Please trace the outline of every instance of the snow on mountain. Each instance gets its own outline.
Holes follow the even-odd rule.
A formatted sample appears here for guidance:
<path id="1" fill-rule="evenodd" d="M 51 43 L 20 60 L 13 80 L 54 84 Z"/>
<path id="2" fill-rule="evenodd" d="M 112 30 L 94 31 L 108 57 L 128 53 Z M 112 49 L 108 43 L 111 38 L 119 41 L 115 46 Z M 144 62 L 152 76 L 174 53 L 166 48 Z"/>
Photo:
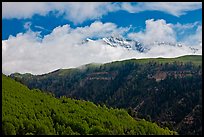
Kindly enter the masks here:
<path id="1" fill-rule="evenodd" d="M 103 42 L 113 47 L 119 47 L 117 46 L 123 47 L 129 50 L 136 50 L 140 52 L 145 52 L 147 49 L 143 46 L 142 45 L 140 42 L 128 39 L 121 38 L 117 37 L 109 37 L 105 38 L 102 38 Z"/>
<path id="2" fill-rule="evenodd" d="M 88 38 L 87 39 L 82 41 L 82 45 L 83 44 L 90 42 L 103 42 L 101 43 L 112 47 L 122 47 L 127 49 L 128 50 L 134 50 L 139 52 L 142 53 L 148 52 L 154 46 L 170 47 L 183 48 L 188 48 L 192 53 L 196 53 L 199 49 L 183 45 L 180 43 L 167 42 L 163 41 L 162 42 L 156 41 L 155 41 L 148 45 L 144 45 L 144 44 L 136 40 L 121 38 L 123 37 L 116 37 L 110 36 L 112 37 L 107 37 L 95 40 Z"/>

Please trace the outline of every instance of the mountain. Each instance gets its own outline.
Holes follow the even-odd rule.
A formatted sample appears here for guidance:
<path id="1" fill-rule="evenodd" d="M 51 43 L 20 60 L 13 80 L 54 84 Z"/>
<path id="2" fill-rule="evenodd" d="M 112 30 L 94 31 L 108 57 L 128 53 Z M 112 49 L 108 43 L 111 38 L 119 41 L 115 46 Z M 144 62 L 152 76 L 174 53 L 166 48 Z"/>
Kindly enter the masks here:
<path id="1" fill-rule="evenodd" d="M 172 130 L 176 131 L 180 134 L 195 134 L 202 135 L 202 56 L 198 55 L 189 55 L 176 58 L 160 58 L 138 59 L 134 59 L 103 64 L 91 64 L 81 67 L 83 68 L 67 69 L 60 69 L 50 73 L 41 75 L 19 74 L 13 74 L 9 76 L 26 85 L 31 89 L 36 88 L 53 93 L 56 97 L 65 96 L 77 99 L 81 99 L 94 102 L 94 103 L 107 105 L 108 107 L 121 108 L 128 110 L 129 114 L 136 119 L 145 119 L 156 123 L 163 127 L 167 127 Z"/>
<path id="2" fill-rule="evenodd" d="M 125 110 L 119 109 L 108 108 L 104 105 L 96 105 L 91 102 L 86 101 L 82 100 L 76 100 L 64 97 L 58 99 L 52 96 L 52 94 L 44 93 L 37 89 L 30 90 L 25 86 L 19 83 L 4 75 L 2 75 L 2 131 L 3 135 L 84 135 L 88 134 L 92 135 L 105 134 L 119 134 L 123 135 L 128 134 L 133 134 L 137 135 L 144 134 L 156 134 L 163 135 L 178 134 L 175 132 L 171 131 L 167 128 L 164 129 L 159 127 L 157 124 L 145 121 L 146 120 L 134 120 Z"/>
<path id="3" fill-rule="evenodd" d="M 145 52 L 150 49 L 145 48 L 139 41 L 132 40 L 130 39 L 126 39 L 118 37 L 108 37 L 106 38 L 102 38 L 102 39 L 104 43 L 109 45 L 113 47 L 119 47 L 117 46 L 123 47 L 129 50 L 136 50 L 140 52 Z"/>
<path id="4" fill-rule="evenodd" d="M 93 40 L 89 38 L 86 39 L 82 41 L 82 44 L 92 43 L 95 42 L 99 42 L 104 45 L 104 44 L 108 46 L 115 47 L 122 47 L 128 50 L 134 50 L 140 52 L 147 52 L 149 49 L 142 45 L 139 41 L 128 39 L 127 39 L 120 37 L 116 37 L 110 36 L 112 37 L 106 37 L 99 39 Z"/>
<path id="5" fill-rule="evenodd" d="M 142 53 L 150 51 L 152 47 L 156 46 L 169 47 L 174 47 L 181 48 L 185 47 L 186 49 L 190 50 L 192 54 L 196 54 L 199 49 L 192 47 L 183 45 L 180 43 L 169 42 L 161 41 L 153 41 L 149 44 L 148 45 L 143 43 L 136 40 L 123 38 L 124 37 L 119 37 L 109 36 L 111 37 L 106 37 L 99 39 L 91 40 L 93 39 L 88 38 L 82 41 L 82 44 L 97 42 L 101 42 L 99 43 L 104 44 L 113 47 L 122 47 L 128 50 L 138 51 L 138 52 Z"/>

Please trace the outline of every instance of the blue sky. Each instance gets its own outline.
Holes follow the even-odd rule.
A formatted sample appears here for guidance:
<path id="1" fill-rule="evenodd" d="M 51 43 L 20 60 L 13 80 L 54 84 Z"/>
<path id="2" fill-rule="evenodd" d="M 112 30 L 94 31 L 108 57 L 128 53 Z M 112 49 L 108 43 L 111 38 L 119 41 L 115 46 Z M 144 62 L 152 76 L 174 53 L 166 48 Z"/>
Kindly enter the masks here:
<path id="1" fill-rule="evenodd" d="M 14 72 L 28 72 L 36 74 L 42 74 L 60 68 L 64 68 L 77 67 L 91 62 L 101 63 L 132 58 L 157 57 L 173 57 L 182 55 L 191 54 L 189 50 L 189 46 L 197 48 L 200 54 L 202 54 L 202 2 L 144 2 L 117 2 L 119 3 L 109 2 L 102 3 L 76 2 L 26 2 L 3 2 L 2 7 L 2 35 L 3 73 L 8 74 Z M 130 51 L 124 51 L 123 49 L 106 47 L 98 41 L 86 47 L 80 45 L 81 41 L 87 38 L 100 38 L 112 36 L 115 35 L 139 41 L 145 45 L 151 45 L 155 41 L 161 41 L 177 43 L 181 43 L 184 45 L 182 49 L 178 49 L 170 47 L 160 48 L 162 47 L 151 46 L 152 50 L 147 53 L 141 54 Z M 62 62 L 63 59 L 66 63 Z"/>
<path id="2" fill-rule="evenodd" d="M 115 12 L 111 12 L 106 15 L 104 15 L 100 18 L 99 19 L 85 20 L 84 22 L 77 24 L 75 24 L 71 21 L 67 19 L 63 16 L 63 14 L 59 16 L 56 16 L 56 12 L 50 11 L 44 16 L 37 14 L 33 14 L 31 17 L 27 18 L 23 18 L 17 19 L 16 17 L 10 18 L 3 18 L 2 21 L 2 40 L 8 39 L 9 35 L 13 35 L 14 36 L 18 33 L 22 32 L 26 32 L 26 28 L 25 30 L 24 25 L 27 21 L 32 23 L 31 28 L 34 31 L 42 31 L 41 35 L 49 34 L 56 27 L 61 25 L 68 24 L 73 28 L 80 27 L 78 26 L 83 27 L 87 25 L 90 25 L 94 20 L 98 20 L 102 22 L 110 22 L 114 23 L 119 26 L 125 27 L 131 25 L 135 27 L 134 31 L 138 31 L 145 28 L 145 21 L 149 19 L 162 19 L 166 20 L 166 22 L 174 24 L 178 23 L 185 24 L 189 23 L 200 22 L 202 25 L 202 8 L 197 8 L 199 9 L 191 10 L 187 11 L 185 14 L 178 17 L 169 13 L 168 13 L 161 11 L 151 10 L 153 11 L 142 11 L 137 13 L 131 13 L 127 11 L 121 10 L 119 10 Z M 40 26 L 46 29 L 48 30 L 44 30 L 34 27 L 35 26 Z"/>

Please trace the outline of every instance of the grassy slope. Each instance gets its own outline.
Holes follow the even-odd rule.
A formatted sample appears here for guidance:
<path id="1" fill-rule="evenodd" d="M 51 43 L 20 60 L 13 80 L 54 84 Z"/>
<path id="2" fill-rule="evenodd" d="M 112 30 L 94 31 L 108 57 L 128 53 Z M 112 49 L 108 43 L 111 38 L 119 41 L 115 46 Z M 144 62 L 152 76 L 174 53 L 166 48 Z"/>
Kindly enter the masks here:
<path id="1" fill-rule="evenodd" d="M 202 55 L 185 55 L 187 56 L 183 56 L 175 58 L 149 58 L 137 59 L 133 59 L 121 61 L 111 62 L 113 63 L 106 63 L 108 64 L 123 63 L 130 62 L 143 63 L 147 63 L 151 61 L 162 63 L 172 63 L 176 61 L 179 62 L 187 63 L 190 62 L 196 65 L 202 65 Z"/>
<path id="2" fill-rule="evenodd" d="M 97 106 L 90 102 L 80 100 L 76 100 L 68 98 L 63 98 L 57 99 L 50 95 L 43 93 L 38 90 L 30 90 L 25 86 L 9 78 L 4 75 L 2 75 L 2 114 L 2 120 L 3 134 L 171 134 L 175 133 L 167 129 L 163 129 L 157 126 L 156 124 L 144 121 L 136 121 L 131 117 L 130 117 L 126 111 L 117 109 L 107 108 L 104 106 Z"/>
<path id="3" fill-rule="evenodd" d="M 122 64 L 129 63 L 127 62 L 138 63 L 146 63 L 151 62 L 168 63 L 172 63 L 176 61 L 178 62 L 187 63 L 191 62 L 192 63 L 196 65 L 202 65 L 202 55 L 185 55 L 187 56 L 183 56 L 175 58 L 153 58 L 135 59 L 130 59 L 121 61 L 117 61 L 109 63 L 103 64 L 99 64 L 93 63 L 84 65 L 78 68 L 63 69 L 59 69 L 52 72 L 45 74 L 40 75 L 46 77 L 50 75 L 56 74 L 56 76 L 61 76 L 70 75 L 70 74 L 72 75 L 78 72 L 80 72 L 87 68 L 91 69 L 95 69 L 100 67 L 101 66 L 116 66 Z M 25 74 L 15 73 L 15 77 L 23 78 L 21 77 L 30 77 L 34 76 L 34 75 L 26 73 Z"/>

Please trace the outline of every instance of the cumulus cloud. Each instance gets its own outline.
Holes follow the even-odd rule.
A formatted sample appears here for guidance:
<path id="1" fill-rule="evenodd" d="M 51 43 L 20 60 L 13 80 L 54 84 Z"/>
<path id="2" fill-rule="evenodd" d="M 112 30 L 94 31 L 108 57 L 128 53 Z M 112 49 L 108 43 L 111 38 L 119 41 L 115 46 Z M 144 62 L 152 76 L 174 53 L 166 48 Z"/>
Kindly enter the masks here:
<path id="1" fill-rule="evenodd" d="M 51 33 L 47 35 L 42 38 L 39 32 L 34 32 L 30 30 L 25 33 L 18 33 L 15 37 L 11 36 L 6 40 L 2 40 L 2 70 L 4 74 L 10 74 L 16 72 L 25 73 L 40 74 L 47 73 L 60 68 L 66 68 L 77 67 L 89 63 L 104 63 L 119 60 L 134 58 L 157 57 L 174 57 L 188 54 L 192 54 L 188 47 L 166 47 L 156 46 L 152 47 L 150 51 L 146 53 L 140 53 L 136 51 L 124 49 L 125 48 L 119 47 L 115 48 L 101 42 L 102 41 L 89 42 L 85 44 L 82 44 L 82 41 L 87 38 L 95 38 L 108 37 L 114 35 L 119 35 L 123 36 L 130 28 L 119 27 L 112 23 L 104 23 L 96 21 L 89 26 L 82 27 L 72 28 L 68 24 L 61 26 L 56 27 Z M 144 35 L 148 35 L 152 37 L 154 30 L 150 27 L 157 27 L 161 31 L 160 29 L 164 29 L 164 32 L 158 33 L 159 34 L 166 35 L 167 37 L 174 36 L 170 25 L 166 24 L 164 20 L 150 20 L 146 22 L 147 27 L 148 26 L 144 32 L 140 34 L 146 38 L 149 38 Z M 200 49 L 199 54 L 202 54 L 202 49 Z M 198 33 L 201 28 L 197 29 Z M 195 35 L 196 39 L 198 37 Z M 155 37 L 155 39 L 160 37 Z"/>
<path id="2" fill-rule="evenodd" d="M 124 10 L 131 13 L 135 13 L 144 11 L 149 10 L 155 10 L 165 12 L 175 16 L 180 16 L 186 14 L 187 11 L 190 11 L 203 8 L 202 7 L 202 3 L 200 2 L 150 2 L 143 3 L 141 2 L 137 3 L 133 3 L 119 2 L 117 3 L 107 2 L 59 2 L 8 2 L 3 2 L 2 5 L 2 17 L 7 19 L 14 18 L 19 18 L 17 19 L 26 18 L 30 18 L 34 15 L 36 14 L 44 16 L 50 13 L 51 11 L 55 13 L 56 16 L 63 15 L 65 19 L 67 19 L 75 23 L 76 24 L 81 23 L 87 20 L 99 19 L 103 16 L 111 12 L 119 11 L 120 10 Z"/>
<path id="3" fill-rule="evenodd" d="M 154 42 L 154 41 L 158 41 L 163 42 L 161 41 L 170 42 L 176 42 L 176 36 L 171 24 L 166 23 L 165 19 L 164 21 L 163 19 L 154 21 L 154 19 L 148 19 L 150 20 L 146 20 L 145 25 L 146 23 L 146 27 L 144 31 L 142 31 L 135 33 L 134 32 L 129 34 L 128 36 L 133 39 L 135 39 L 140 41 L 147 45 L 148 45 Z"/>
<path id="4" fill-rule="evenodd" d="M 174 25 L 173 24 L 173 28 L 177 34 L 177 39 L 181 39 L 179 41 L 184 44 L 187 45 L 194 47 L 198 46 L 202 46 L 202 24 L 199 22 L 195 22 L 193 23 L 182 24 L 178 23 Z"/>
<path id="5" fill-rule="evenodd" d="M 53 30 L 51 34 L 47 35 L 43 38 L 41 38 L 38 32 L 29 31 L 25 33 L 19 33 L 16 37 L 10 36 L 8 40 L 2 40 L 2 63 L 3 73 L 8 74 L 14 72 L 20 72 L 24 73 L 26 72 L 30 72 L 34 74 L 40 74 L 48 72 L 60 68 L 67 68 L 80 66 L 80 65 L 93 62 L 104 62 L 116 59 L 119 59 L 123 49 L 116 49 L 119 53 L 115 52 L 113 47 L 102 46 L 98 44 L 83 46 L 81 44 L 82 40 L 87 37 L 105 37 L 111 35 L 118 34 L 122 34 L 129 29 L 127 28 L 118 28 L 115 24 L 109 23 L 94 22 L 90 26 L 80 27 L 73 29 L 68 25 L 65 25 L 57 27 Z"/>
<path id="6" fill-rule="evenodd" d="M 202 47 L 202 26 L 200 25 L 198 26 L 197 27 L 196 31 L 192 34 L 190 34 L 183 38 L 182 42 L 186 44 L 187 45 L 191 45 L 189 46 L 195 47 L 199 45 Z"/>
<path id="7" fill-rule="evenodd" d="M 175 24 L 167 23 L 165 20 L 161 19 L 157 20 L 151 19 L 148 20 L 147 19 L 145 23 L 146 25 L 143 31 L 129 33 L 128 36 L 129 38 L 137 40 L 142 42 L 147 45 L 150 45 L 156 41 L 161 42 L 169 42 L 174 43 L 176 42 L 181 43 L 185 45 L 194 47 L 198 46 L 202 44 L 202 26 L 200 22 L 189 23 L 187 24 L 181 24 L 179 23 Z"/>

